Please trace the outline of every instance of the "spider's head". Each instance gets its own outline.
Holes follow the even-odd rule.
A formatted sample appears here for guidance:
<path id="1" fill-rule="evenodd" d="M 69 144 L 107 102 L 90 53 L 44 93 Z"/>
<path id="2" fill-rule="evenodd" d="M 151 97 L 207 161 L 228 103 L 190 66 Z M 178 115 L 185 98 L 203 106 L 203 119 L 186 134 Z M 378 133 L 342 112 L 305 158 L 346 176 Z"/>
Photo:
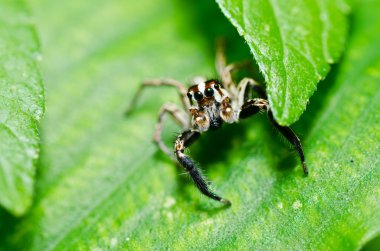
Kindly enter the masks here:
<path id="1" fill-rule="evenodd" d="M 201 131 L 207 131 L 209 128 L 214 129 L 220 128 L 223 121 L 230 123 L 234 121 L 233 112 L 232 108 L 230 106 L 230 101 L 228 93 L 217 80 L 211 80 L 205 81 L 200 79 L 196 79 L 195 84 L 189 88 L 187 95 L 192 106 L 193 107 L 189 109 L 192 114 L 193 125 L 194 125 Z"/>
<path id="2" fill-rule="evenodd" d="M 195 85 L 191 86 L 188 91 L 187 95 L 192 106 L 196 102 L 198 106 L 198 108 L 205 109 L 203 108 L 209 107 L 215 104 L 219 105 L 222 101 L 222 97 L 226 95 L 225 91 L 219 81 L 215 80 L 210 80 L 206 81 L 198 80 Z"/>

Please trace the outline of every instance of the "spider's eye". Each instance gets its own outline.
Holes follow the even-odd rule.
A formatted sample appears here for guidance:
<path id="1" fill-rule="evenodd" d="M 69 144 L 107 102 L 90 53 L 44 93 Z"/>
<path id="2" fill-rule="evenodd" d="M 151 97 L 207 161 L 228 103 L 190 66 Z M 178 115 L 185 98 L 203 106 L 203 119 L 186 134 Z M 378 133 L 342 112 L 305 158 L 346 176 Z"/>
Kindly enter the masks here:
<path id="1" fill-rule="evenodd" d="M 220 85 L 219 87 L 219 84 L 215 83 L 214 86 L 215 89 L 219 89 Z"/>
<path id="2" fill-rule="evenodd" d="M 192 97 L 191 93 L 187 93 L 187 96 L 190 100 Z"/>
<path id="3" fill-rule="evenodd" d="M 199 91 L 198 91 L 194 93 L 194 98 L 198 101 L 203 99 L 203 94 Z"/>
<path id="4" fill-rule="evenodd" d="M 207 88 L 205 91 L 205 96 L 209 97 L 213 96 L 214 92 L 215 91 L 211 88 Z"/>

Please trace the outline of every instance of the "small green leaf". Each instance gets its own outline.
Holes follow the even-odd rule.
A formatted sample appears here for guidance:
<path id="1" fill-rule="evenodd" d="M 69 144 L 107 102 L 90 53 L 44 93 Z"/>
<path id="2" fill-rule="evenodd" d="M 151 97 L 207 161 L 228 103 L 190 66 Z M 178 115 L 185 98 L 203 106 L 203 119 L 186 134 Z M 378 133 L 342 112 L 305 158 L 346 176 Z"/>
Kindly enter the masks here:
<path id="1" fill-rule="evenodd" d="M 34 26 L 31 22 L 30 17 L 23 1 L 0 0 L 0 192 L 0 204 L 15 215 L 22 215 L 29 207 L 33 197 L 35 173 L 35 161 L 38 156 L 39 146 L 38 124 L 44 112 L 44 92 L 42 82 L 37 63 L 39 55 L 39 46 Z"/>
<path id="2" fill-rule="evenodd" d="M 347 21 L 344 14 L 348 9 L 347 5 L 341 0 L 316 0 L 306 1 L 292 0 L 288 1 L 276 0 L 216 0 L 226 16 L 237 29 L 247 42 L 266 80 L 269 101 L 276 119 L 280 124 L 289 125 L 297 121 L 306 108 L 309 99 L 316 89 L 317 83 L 326 76 L 330 68 L 329 64 L 336 62 L 342 52 L 347 31 Z"/>

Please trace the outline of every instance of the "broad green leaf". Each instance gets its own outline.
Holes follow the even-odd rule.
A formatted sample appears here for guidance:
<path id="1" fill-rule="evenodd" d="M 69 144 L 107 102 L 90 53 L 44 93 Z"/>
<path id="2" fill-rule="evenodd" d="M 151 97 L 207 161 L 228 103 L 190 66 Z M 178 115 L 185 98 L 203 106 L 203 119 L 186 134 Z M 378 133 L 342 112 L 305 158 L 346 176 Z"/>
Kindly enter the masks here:
<path id="1" fill-rule="evenodd" d="M 35 0 L 34 6 L 44 47 L 43 71 L 47 81 L 49 111 L 43 122 L 42 152 L 39 167 L 36 202 L 30 214 L 18 221 L 6 215 L 0 216 L 0 247 L 6 250 L 175 250 L 183 249 L 204 250 L 212 249 L 241 250 L 356 250 L 380 231 L 379 133 L 376 127 L 379 123 L 380 95 L 380 52 L 378 48 L 380 36 L 379 2 L 368 2 L 353 9 L 352 30 L 345 56 L 341 65 L 335 68 L 312 99 L 308 110 L 294 128 L 301 136 L 310 170 L 309 178 L 303 177 L 301 167 L 296 157 L 281 140 L 263 115 L 232 125 L 227 125 L 218 131 L 206 133 L 191 149 L 191 155 L 200 163 L 208 177 L 213 181 L 215 191 L 232 201 L 232 207 L 226 208 L 200 195 L 181 169 L 177 168 L 170 159 L 156 149 L 151 140 L 160 105 L 166 102 L 180 103 L 175 92 L 169 89 L 146 90 L 134 113 L 127 118 L 123 114 L 141 80 L 156 77 L 170 77 L 185 81 L 196 75 L 213 76 L 214 38 L 221 35 L 239 36 L 235 33 L 219 34 L 216 30 L 228 32 L 230 28 L 215 3 L 208 1 L 143 0 L 133 3 L 121 0 L 66 2 L 51 0 Z M 245 42 L 233 40 L 228 48 L 233 48 L 232 54 L 244 56 Z M 179 129 L 172 123 L 168 123 L 168 142 Z"/>
<path id="2" fill-rule="evenodd" d="M 377 236 L 377 237 L 371 240 L 370 242 L 366 243 L 366 244 L 362 249 L 362 251 L 373 251 L 380 250 L 380 236 Z"/>
<path id="3" fill-rule="evenodd" d="M 15 215 L 22 215 L 31 205 L 34 190 L 35 168 L 35 162 L 39 152 L 39 140 L 38 125 L 44 111 L 44 91 L 37 63 L 39 57 L 39 45 L 34 26 L 23 1 L 0 0 L 0 192 L 0 204 Z"/>
<path id="4" fill-rule="evenodd" d="M 329 64 L 335 63 L 343 51 L 347 30 L 347 21 L 345 17 L 348 7 L 343 0 L 311 0 L 305 1 L 293 0 L 289 1 L 275 0 L 216 0 L 226 16 L 237 29 L 247 42 L 266 80 L 269 101 L 276 119 L 280 124 L 289 125 L 297 121 L 306 108 L 309 99 L 316 89 L 318 82 L 326 76 L 330 69 Z"/>

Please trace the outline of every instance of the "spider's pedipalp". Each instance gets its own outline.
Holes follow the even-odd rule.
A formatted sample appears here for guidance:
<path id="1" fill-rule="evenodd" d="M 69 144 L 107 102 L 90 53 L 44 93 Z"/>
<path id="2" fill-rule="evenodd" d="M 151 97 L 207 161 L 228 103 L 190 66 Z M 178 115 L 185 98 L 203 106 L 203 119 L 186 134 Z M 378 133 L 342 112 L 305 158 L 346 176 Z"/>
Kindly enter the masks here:
<path id="1" fill-rule="evenodd" d="M 184 153 L 184 150 L 196 141 L 200 136 L 200 132 L 196 130 L 187 130 L 178 136 L 174 146 L 176 156 L 178 161 L 184 168 L 187 171 L 200 192 L 210 198 L 220 202 L 226 205 L 231 205 L 231 202 L 217 195 L 211 191 L 203 175 L 195 163 L 189 156 Z"/>

